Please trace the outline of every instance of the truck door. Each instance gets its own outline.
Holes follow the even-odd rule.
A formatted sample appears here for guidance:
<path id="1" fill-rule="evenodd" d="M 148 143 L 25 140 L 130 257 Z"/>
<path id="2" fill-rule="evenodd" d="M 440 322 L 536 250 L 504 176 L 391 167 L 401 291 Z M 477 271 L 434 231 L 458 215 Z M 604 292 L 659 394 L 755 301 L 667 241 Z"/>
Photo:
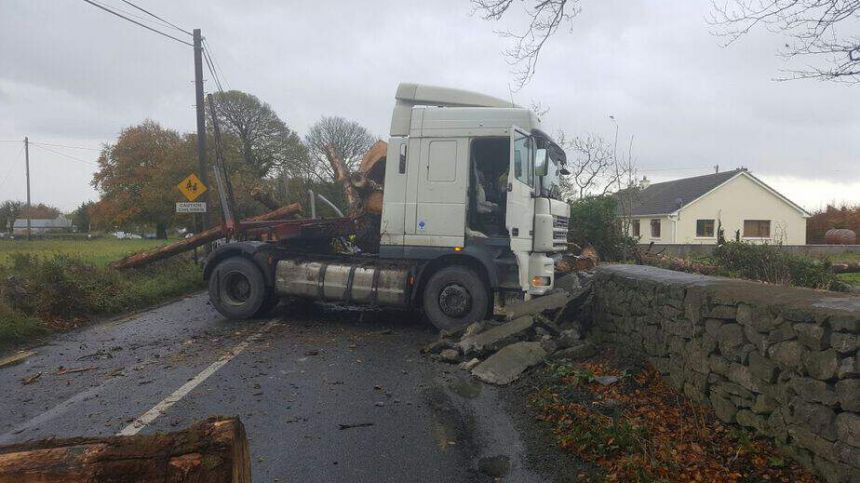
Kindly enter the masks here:
<path id="1" fill-rule="evenodd" d="M 417 244 L 425 246 L 462 246 L 464 241 L 467 190 L 468 184 L 468 141 L 464 138 L 421 138 L 420 143 L 420 158 L 418 170 L 417 198 L 415 222 L 411 236 L 407 235 L 407 244 Z"/>
<path id="2" fill-rule="evenodd" d="M 532 247 L 534 188 L 534 141 L 525 131 L 514 126 L 511 131 L 510 146 L 510 165 L 507 188 L 508 192 L 506 206 L 506 227 L 510 235 L 512 252 L 530 252 Z"/>

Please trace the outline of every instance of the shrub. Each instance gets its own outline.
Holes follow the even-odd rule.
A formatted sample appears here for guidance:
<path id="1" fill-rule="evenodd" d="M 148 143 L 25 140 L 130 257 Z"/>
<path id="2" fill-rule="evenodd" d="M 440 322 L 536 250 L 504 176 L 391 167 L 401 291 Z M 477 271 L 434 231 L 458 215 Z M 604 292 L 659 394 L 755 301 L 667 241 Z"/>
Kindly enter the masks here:
<path id="1" fill-rule="evenodd" d="M 742 242 L 728 242 L 715 248 L 713 256 L 717 265 L 728 275 L 774 283 L 821 289 L 841 289 L 841 284 L 831 270 L 829 261 L 816 259 L 790 253 L 783 251 L 779 245 L 753 244 Z"/>
<path id="2" fill-rule="evenodd" d="M 0 345 L 45 332 L 47 328 L 64 329 L 91 316 L 111 314 L 145 307 L 202 287 L 203 283 L 200 268 L 187 258 L 178 258 L 154 264 L 143 269 L 123 272 L 97 266 L 78 257 L 66 255 L 43 257 L 30 254 L 11 254 L 7 265 L 0 265 Z"/>
<path id="3" fill-rule="evenodd" d="M 635 240 L 623 233 L 618 216 L 616 199 L 610 196 L 593 196 L 579 199 L 571 203 L 571 213 L 568 239 L 573 242 L 583 247 L 589 244 L 595 248 L 603 259 L 610 260 L 622 260 L 628 257 L 635 245 Z"/>

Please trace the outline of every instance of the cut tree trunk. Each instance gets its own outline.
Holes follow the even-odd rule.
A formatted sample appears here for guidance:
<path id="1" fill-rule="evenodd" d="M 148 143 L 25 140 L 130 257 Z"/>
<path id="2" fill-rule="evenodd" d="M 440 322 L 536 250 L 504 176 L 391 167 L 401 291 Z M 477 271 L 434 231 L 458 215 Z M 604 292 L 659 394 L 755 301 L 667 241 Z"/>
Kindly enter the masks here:
<path id="1" fill-rule="evenodd" d="M 339 183 L 344 191 L 348 204 L 348 216 L 356 216 L 360 214 L 362 210 L 362 206 L 361 199 L 358 192 L 351 182 L 350 174 L 345 162 L 337 153 L 334 147 L 330 145 L 326 147 L 327 158 L 335 174 L 335 181 Z"/>
<path id="2" fill-rule="evenodd" d="M 111 267 L 119 270 L 137 267 L 181 253 L 216 240 L 224 236 L 222 226 L 216 226 L 188 238 L 148 251 L 134 254 L 112 263 Z M 303 209 L 297 202 L 277 210 L 244 220 L 242 222 L 276 220 L 281 219 L 300 213 Z"/>
<path id="3" fill-rule="evenodd" d="M 4 446 L 0 446 L 0 483 L 27 483 L 60 481 L 71 483 L 102 481 L 123 482 L 185 482 L 244 483 L 252 481 L 247 437 L 242 423 L 236 418 L 213 417 L 178 432 L 163 434 L 90 438 L 52 439 Z"/>
<path id="4" fill-rule="evenodd" d="M 380 140 L 375 143 L 368 151 L 363 158 L 360 164 L 360 172 L 364 173 L 369 178 L 379 184 L 384 184 L 385 167 L 388 145 L 385 141 Z"/>

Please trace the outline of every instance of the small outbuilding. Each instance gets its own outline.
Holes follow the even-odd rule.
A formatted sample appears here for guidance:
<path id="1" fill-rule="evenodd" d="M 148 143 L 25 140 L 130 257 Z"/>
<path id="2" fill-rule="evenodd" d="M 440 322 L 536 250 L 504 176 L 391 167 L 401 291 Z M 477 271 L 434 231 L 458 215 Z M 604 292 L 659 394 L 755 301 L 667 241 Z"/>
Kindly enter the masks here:
<path id="1" fill-rule="evenodd" d="M 763 243 L 780 243 L 788 245 L 806 245 L 806 223 L 809 213 L 744 169 L 729 171 L 653 184 L 643 187 L 624 190 L 618 194 L 620 216 L 625 220 L 629 234 L 643 243 L 668 244 L 715 244 L 721 230 L 726 240 L 739 239 L 743 241 Z"/>
<path id="2" fill-rule="evenodd" d="M 50 232 L 70 232 L 75 230 L 71 220 L 61 214 L 54 219 L 31 219 L 30 224 L 31 234 L 42 234 Z M 13 228 L 13 235 L 27 235 L 27 218 L 19 218 L 14 221 Z"/>

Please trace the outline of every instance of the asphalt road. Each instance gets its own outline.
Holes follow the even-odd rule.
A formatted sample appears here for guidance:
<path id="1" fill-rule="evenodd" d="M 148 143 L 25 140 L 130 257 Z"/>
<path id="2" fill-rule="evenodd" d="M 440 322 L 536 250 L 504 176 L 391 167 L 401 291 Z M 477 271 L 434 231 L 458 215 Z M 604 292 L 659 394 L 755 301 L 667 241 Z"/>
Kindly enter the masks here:
<path id="1" fill-rule="evenodd" d="M 492 478 L 477 468 L 507 459 L 511 467 L 502 480 L 523 482 L 543 480 L 525 466 L 525 448 L 497 388 L 472 381 L 462 369 L 421 356 L 418 349 L 436 338 L 435 331 L 409 312 L 348 310 L 314 305 L 281 307 L 270 319 L 229 323 L 213 310 L 202 293 L 125 319 L 107 322 L 55 338 L 22 364 L 0 369 L 0 444 L 54 436 L 58 437 L 145 433 L 176 430 L 211 415 L 238 415 L 245 425 L 250 442 L 254 481 L 488 481 Z M 41 373 L 28 385 L 21 381 Z M 344 430 L 339 425 L 365 425 Z"/>

